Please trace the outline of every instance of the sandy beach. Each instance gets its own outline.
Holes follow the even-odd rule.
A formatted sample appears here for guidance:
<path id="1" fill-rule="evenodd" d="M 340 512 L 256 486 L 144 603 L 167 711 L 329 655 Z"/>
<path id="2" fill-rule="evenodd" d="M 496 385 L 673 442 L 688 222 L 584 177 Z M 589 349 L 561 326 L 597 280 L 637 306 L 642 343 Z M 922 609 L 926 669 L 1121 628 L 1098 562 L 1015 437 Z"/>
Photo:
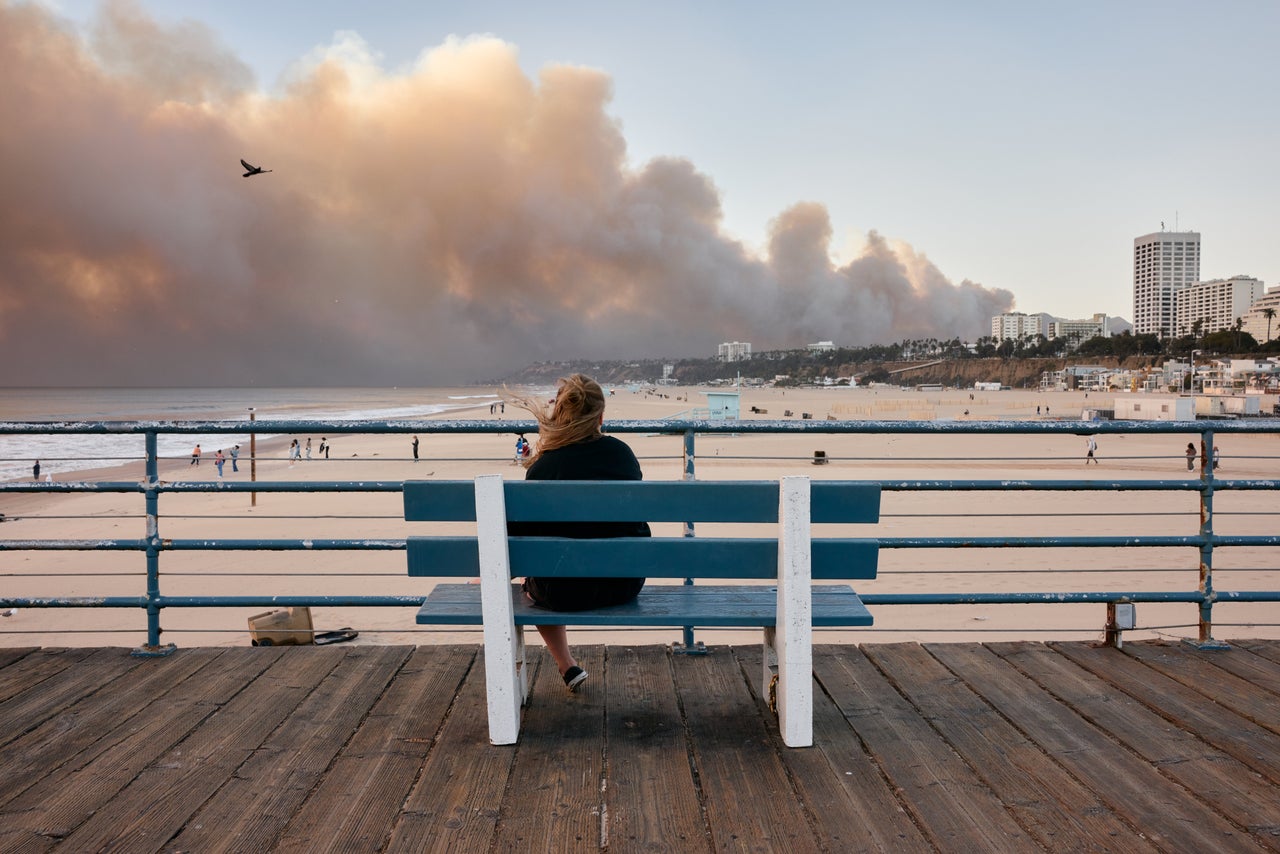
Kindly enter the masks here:
<path id="1" fill-rule="evenodd" d="M 946 478 L 1005 479 L 1042 478 L 1191 479 L 1183 454 L 1189 435 L 1099 435 L 1098 464 L 1085 467 L 1083 435 L 702 435 L 696 441 L 698 479 L 771 479 L 793 473 L 819 478 L 894 481 Z M 888 537 L 1166 534 L 1191 535 L 1199 528 L 1196 493 L 884 492 L 880 525 L 825 529 L 815 535 Z M 882 549 L 879 579 L 858 585 L 861 593 L 1195 590 L 1199 581 L 1196 549 L 1061 549 Z M 176 538 L 400 538 L 423 529 L 402 521 L 401 497 L 395 493 L 281 494 L 210 493 L 161 496 L 160 536 Z M 403 552 L 181 552 L 161 554 L 161 592 L 168 595 L 425 594 L 432 581 L 406 578 Z M 289 436 L 257 443 L 257 479 L 263 481 L 467 479 L 484 472 L 523 477 L 512 459 L 515 433 L 456 435 L 419 433 L 419 461 L 413 462 L 409 435 L 331 435 L 329 459 L 319 455 L 320 436 L 312 436 L 312 460 L 288 461 Z M 742 390 L 742 419 L 942 419 L 1077 419 L 1086 407 L 1109 408 L 1112 396 L 1067 392 L 767 388 Z M 820 642 L 1100 639 L 1106 606 L 1078 605 L 886 606 L 873 608 L 877 626 L 868 631 L 819 633 Z M 17 596 L 138 596 L 144 592 L 144 558 L 140 552 L 0 552 L 6 590 Z M 4 495 L 3 539 L 141 538 L 145 529 L 141 495 Z M 24 609 L 0 622 L 0 646 L 136 646 L 145 641 L 145 616 L 140 609 Z M 361 632 L 357 643 L 480 642 L 479 631 L 425 631 L 415 625 L 413 608 L 312 609 L 317 630 L 351 627 Z M 162 640 L 182 646 L 247 644 L 247 617 L 261 609 L 165 609 Z M 667 418 L 706 405 L 705 389 L 673 387 L 655 391 L 612 390 L 606 420 Z M 1213 557 L 1218 590 L 1276 590 L 1280 583 L 1272 549 L 1219 548 Z M 1280 478 L 1280 436 L 1223 435 L 1221 477 Z M 1274 533 L 1274 493 L 1224 492 L 1215 497 L 1218 533 Z M 1214 609 L 1215 637 L 1280 637 L 1274 604 L 1220 603 Z M 680 479 L 683 465 L 681 436 L 621 433 L 638 454 L 647 480 Z M 1195 637 L 1195 605 L 1138 605 L 1138 637 Z M 217 480 L 211 446 L 198 468 L 175 458 L 162 461 L 163 480 Z M 678 641 L 679 631 L 610 633 L 574 631 L 579 643 Z M 488 400 L 442 417 L 520 421 L 525 414 L 514 405 L 491 414 Z M 84 480 L 134 480 L 142 477 L 141 462 L 75 475 Z M 756 633 L 699 631 L 697 639 L 717 643 L 750 640 Z M 226 480 L 249 480 L 248 448 L 243 447 L 238 474 L 225 464 Z M 823 451 L 829 463 L 815 466 L 814 451 Z M 655 535 L 678 535 L 658 525 Z"/>

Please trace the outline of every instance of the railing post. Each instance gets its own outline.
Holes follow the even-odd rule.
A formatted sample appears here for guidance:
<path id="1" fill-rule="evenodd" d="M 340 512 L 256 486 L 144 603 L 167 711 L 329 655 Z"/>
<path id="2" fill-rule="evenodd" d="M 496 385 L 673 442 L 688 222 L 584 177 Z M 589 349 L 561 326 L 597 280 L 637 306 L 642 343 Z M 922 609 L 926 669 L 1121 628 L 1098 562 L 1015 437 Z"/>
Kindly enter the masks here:
<path id="1" fill-rule="evenodd" d="M 1214 595 L 1212 572 L 1213 562 L 1213 523 L 1214 479 L 1212 450 L 1214 443 L 1213 430 L 1206 430 L 1202 435 L 1201 443 L 1200 538 L 1199 590 L 1200 594 L 1197 649 L 1230 649 L 1229 644 L 1214 639 L 1212 632 L 1212 610 Z"/>
<path id="2" fill-rule="evenodd" d="M 148 637 L 146 645 L 134 649 L 131 654 L 140 657 L 160 657 L 171 653 L 177 648 L 172 644 L 160 646 L 159 557 L 161 542 L 158 533 L 158 433 L 150 430 L 145 433 L 145 468 L 144 493 L 146 524 L 146 586 Z"/>
<path id="3" fill-rule="evenodd" d="M 684 469 L 683 480 L 689 481 L 696 480 L 695 469 L 695 432 L 691 429 L 685 429 L 683 447 Z M 682 634 L 683 642 L 674 648 L 675 652 L 689 654 L 705 654 L 705 646 L 700 643 L 695 643 L 693 627 L 685 626 Z M 684 524 L 683 537 L 695 537 L 694 523 L 687 520 Z M 693 578 L 686 577 L 683 583 L 687 586 L 693 586 Z"/>

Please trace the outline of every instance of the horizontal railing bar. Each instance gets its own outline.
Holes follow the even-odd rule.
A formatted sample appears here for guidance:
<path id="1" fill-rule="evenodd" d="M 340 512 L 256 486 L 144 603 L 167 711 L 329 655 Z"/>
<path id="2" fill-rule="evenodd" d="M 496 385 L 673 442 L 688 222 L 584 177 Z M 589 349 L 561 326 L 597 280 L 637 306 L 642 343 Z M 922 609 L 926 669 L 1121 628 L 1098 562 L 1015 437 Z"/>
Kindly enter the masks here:
<path id="1" fill-rule="evenodd" d="M 1113 492 L 1136 491 L 1203 491 L 1211 483 L 1214 491 L 1280 490 L 1280 480 L 1250 480 L 1240 479 L 1203 481 L 1199 479 L 1160 480 L 1031 480 L 1018 478 L 990 480 L 877 480 L 883 491 L 946 491 L 950 492 L 979 491 L 1094 491 Z M 229 481 L 213 479 L 197 481 L 159 481 L 154 488 L 160 493 L 291 492 L 379 492 L 398 493 L 403 491 L 403 481 Z M 0 483 L 0 492 L 33 493 L 121 492 L 145 492 L 148 488 L 146 481 L 60 481 L 52 483 L 14 482 Z"/>
<path id="2" fill-rule="evenodd" d="M 1184 536 L 1153 535 L 1145 536 L 1009 537 L 879 537 L 880 546 L 885 549 L 952 548 L 1121 548 L 1146 547 L 1261 546 L 1280 546 L 1280 535 L 1192 535 Z M 208 550 L 215 551 L 320 551 L 343 550 L 406 550 L 406 539 L 332 539 L 304 538 L 300 539 L 164 539 L 155 544 L 163 551 Z M 0 551 L 94 551 L 145 550 L 151 543 L 144 539 L 69 539 L 65 540 L 0 540 Z"/>
<path id="3" fill-rule="evenodd" d="M 1280 591 L 1216 591 L 1207 598 L 1201 591 L 1169 592 L 1148 591 L 1110 592 L 1096 592 L 1025 592 L 983 593 L 859 594 L 864 603 L 870 605 L 1016 604 L 1108 603 L 1113 602 L 1156 603 L 1246 602 L 1272 602 L 1280 600 Z"/>
<path id="4" fill-rule="evenodd" d="M 263 595 L 244 596 L 159 596 L 151 600 L 159 608 L 238 607 L 421 607 L 426 597 L 421 595 Z M 146 597 L 107 596 L 103 597 L 14 597 L 0 598 L 0 608 L 48 608 L 71 607 L 96 608 L 145 608 L 150 603 Z"/>
<path id="5" fill-rule="evenodd" d="M 899 537 L 879 537 L 880 546 L 885 549 L 904 548 L 1088 548 L 1166 547 L 1235 546 L 1269 546 L 1280 545 L 1280 535 L 1215 535 L 1208 537 L 1201 535 L 1176 536 L 1160 535 L 1134 536 L 1020 537 L 937 537 L 927 538 Z"/>
<path id="6" fill-rule="evenodd" d="M 605 431 L 612 433 L 654 433 L 691 432 L 711 434 L 754 433 L 791 434 L 822 433 L 835 434 L 899 433 L 928 434 L 1048 434 L 1063 433 L 1080 435 L 1133 434 L 1266 433 L 1280 432 L 1280 418 L 1249 418 L 1245 419 L 1207 419 L 1190 422 L 1166 421 L 1006 421 L 1002 420 L 938 421 L 872 419 L 866 420 L 627 420 L 605 421 Z M 150 432 L 174 434 L 247 434 L 329 433 L 337 435 L 425 433 L 487 433 L 491 434 L 538 433 L 536 420 L 419 419 L 354 421 L 348 420 L 278 420 L 230 421 L 165 420 L 143 421 L 0 421 L 0 434 L 145 434 Z"/>

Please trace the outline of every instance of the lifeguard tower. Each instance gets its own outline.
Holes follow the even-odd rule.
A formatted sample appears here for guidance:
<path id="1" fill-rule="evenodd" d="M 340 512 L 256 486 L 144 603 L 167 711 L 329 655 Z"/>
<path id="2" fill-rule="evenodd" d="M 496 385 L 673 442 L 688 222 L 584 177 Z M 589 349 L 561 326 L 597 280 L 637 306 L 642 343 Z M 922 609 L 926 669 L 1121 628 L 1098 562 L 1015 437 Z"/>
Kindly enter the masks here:
<path id="1" fill-rule="evenodd" d="M 705 392 L 708 403 L 707 420 L 738 420 L 740 415 L 740 392 Z"/>

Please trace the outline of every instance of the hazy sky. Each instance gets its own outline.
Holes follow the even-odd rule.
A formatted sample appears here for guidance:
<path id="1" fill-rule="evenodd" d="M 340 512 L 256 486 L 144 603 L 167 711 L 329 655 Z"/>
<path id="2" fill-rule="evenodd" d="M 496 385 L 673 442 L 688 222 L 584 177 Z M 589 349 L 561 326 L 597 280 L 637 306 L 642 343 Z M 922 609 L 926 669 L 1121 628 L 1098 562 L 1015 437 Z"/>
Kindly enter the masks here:
<path id="1" fill-rule="evenodd" d="M 858 345 L 925 336 L 974 338 L 989 331 L 989 315 L 1008 308 L 1074 318 L 1101 312 L 1131 318 L 1132 238 L 1165 227 L 1201 231 L 1203 278 L 1250 274 L 1274 286 L 1279 279 L 1280 2 L 893 3 L 416 3 L 49 0 L 0 6 L 0 354 L 7 384 L 310 383 L 411 384 L 487 378 L 537 359 L 709 355 L 720 340 L 751 340 L 758 350 L 825 339 Z M 276 171 L 242 180 L 239 157 Z"/>

